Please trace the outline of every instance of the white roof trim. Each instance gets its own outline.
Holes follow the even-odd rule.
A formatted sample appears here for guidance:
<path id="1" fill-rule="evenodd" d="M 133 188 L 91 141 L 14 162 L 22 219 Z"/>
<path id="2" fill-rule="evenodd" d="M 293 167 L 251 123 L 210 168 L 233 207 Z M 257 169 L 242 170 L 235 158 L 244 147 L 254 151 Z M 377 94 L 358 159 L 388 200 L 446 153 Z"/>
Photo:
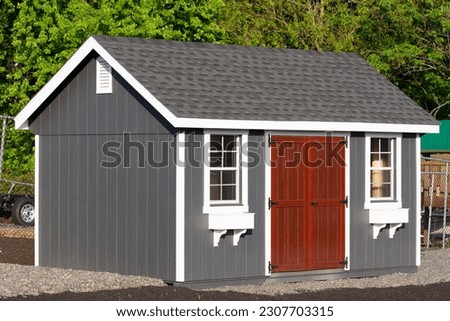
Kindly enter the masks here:
<path id="1" fill-rule="evenodd" d="M 15 118 L 15 125 L 16 129 L 28 129 L 28 120 L 31 116 L 57 88 L 70 74 L 92 51 L 96 52 L 137 91 L 164 117 L 173 125 L 175 126 L 176 116 L 160 102 L 122 66 L 91 36 L 50 80 L 29 102 Z"/>
<path id="2" fill-rule="evenodd" d="M 388 123 L 371 123 L 349 122 L 327 122 L 305 121 L 262 121 L 240 120 L 207 119 L 189 118 L 177 118 L 177 127 L 184 128 L 201 128 L 238 129 L 269 130 L 292 131 L 324 131 L 333 132 L 337 131 L 354 132 L 366 132 L 370 129 L 370 132 L 397 133 L 439 133 L 439 125 L 390 124 Z"/>
<path id="3" fill-rule="evenodd" d="M 31 116 L 83 60 L 93 51 L 98 54 L 138 92 L 173 126 L 177 128 L 238 129 L 272 130 L 313 131 L 352 131 L 365 132 L 369 129 L 373 132 L 410 133 L 439 133 L 439 125 L 388 124 L 372 123 L 334 122 L 292 121 L 266 121 L 244 120 L 207 119 L 191 118 L 178 118 L 154 96 L 138 81 L 118 62 L 91 36 L 51 79 L 30 101 L 24 108 L 15 118 L 15 125 L 16 129 L 28 129 L 28 120 Z"/>

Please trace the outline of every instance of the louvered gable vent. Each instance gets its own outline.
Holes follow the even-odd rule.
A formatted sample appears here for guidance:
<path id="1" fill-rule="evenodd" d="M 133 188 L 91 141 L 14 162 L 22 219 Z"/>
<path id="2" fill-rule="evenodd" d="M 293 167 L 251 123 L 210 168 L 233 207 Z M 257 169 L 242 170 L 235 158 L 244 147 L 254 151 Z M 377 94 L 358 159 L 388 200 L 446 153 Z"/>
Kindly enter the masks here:
<path id="1" fill-rule="evenodd" d="M 96 78 L 96 93 L 99 94 L 112 93 L 112 76 L 111 67 L 103 58 L 99 57 L 96 60 L 97 69 Z"/>

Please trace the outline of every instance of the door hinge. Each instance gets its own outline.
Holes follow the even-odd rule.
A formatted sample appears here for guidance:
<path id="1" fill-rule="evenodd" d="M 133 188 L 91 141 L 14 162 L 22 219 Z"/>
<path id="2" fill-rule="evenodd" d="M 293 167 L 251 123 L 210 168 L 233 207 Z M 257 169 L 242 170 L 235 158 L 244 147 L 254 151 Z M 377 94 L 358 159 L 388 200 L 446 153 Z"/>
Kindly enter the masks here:
<path id="1" fill-rule="evenodd" d="M 268 201 L 268 209 L 270 210 L 272 206 L 277 205 L 277 202 L 273 202 L 269 196 Z"/>
<path id="2" fill-rule="evenodd" d="M 348 147 L 348 139 L 346 136 L 345 140 L 342 140 L 338 143 L 344 144 L 347 149 Z"/>
<path id="3" fill-rule="evenodd" d="M 279 267 L 275 265 L 270 264 L 272 263 L 271 262 L 270 260 L 268 263 L 268 272 L 271 273 L 272 273 L 272 271 L 275 267 L 275 269 Z"/>
<path id="4" fill-rule="evenodd" d="M 348 266 L 348 257 L 345 257 L 345 260 L 338 263 L 345 265 L 344 266 L 346 269 Z"/>
<path id="5" fill-rule="evenodd" d="M 268 142 L 269 148 L 273 143 L 274 145 L 277 141 L 272 139 L 271 135 L 268 135 Z"/>
<path id="6" fill-rule="evenodd" d="M 345 207 L 348 207 L 348 196 L 346 196 L 345 199 L 340 201 L 340 203 L 345 204 Z"/>

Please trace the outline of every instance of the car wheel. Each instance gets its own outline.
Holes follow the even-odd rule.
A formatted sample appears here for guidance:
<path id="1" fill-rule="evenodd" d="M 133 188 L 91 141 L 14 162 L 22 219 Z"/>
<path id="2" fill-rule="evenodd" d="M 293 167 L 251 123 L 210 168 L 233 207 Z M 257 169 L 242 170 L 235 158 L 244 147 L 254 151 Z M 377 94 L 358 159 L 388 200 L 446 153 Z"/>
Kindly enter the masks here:
<path id="1" fill-rule="evenodd" d="M 34 200 L 26 197 L 23 197 L 16 200 L 13 205 L 12 210 L 12 220 L 14 224 L 22 225 L 27 226 L 34 226 L 35 215 Z"/>

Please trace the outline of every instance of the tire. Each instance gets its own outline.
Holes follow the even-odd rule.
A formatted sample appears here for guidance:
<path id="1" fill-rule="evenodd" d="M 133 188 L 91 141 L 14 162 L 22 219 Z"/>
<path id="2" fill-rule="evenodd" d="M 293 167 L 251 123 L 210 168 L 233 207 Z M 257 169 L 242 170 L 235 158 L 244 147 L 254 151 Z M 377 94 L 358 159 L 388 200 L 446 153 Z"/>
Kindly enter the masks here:
<path id="1" fill-rule="evenodd" d="M 13 223 L 18 225 L 29 226 L 34 226 L 35 213 L 34 204 L 34 200 L 30 198 L 26 197 L 16 199 L 13 205 L 11 213 Z"/>

